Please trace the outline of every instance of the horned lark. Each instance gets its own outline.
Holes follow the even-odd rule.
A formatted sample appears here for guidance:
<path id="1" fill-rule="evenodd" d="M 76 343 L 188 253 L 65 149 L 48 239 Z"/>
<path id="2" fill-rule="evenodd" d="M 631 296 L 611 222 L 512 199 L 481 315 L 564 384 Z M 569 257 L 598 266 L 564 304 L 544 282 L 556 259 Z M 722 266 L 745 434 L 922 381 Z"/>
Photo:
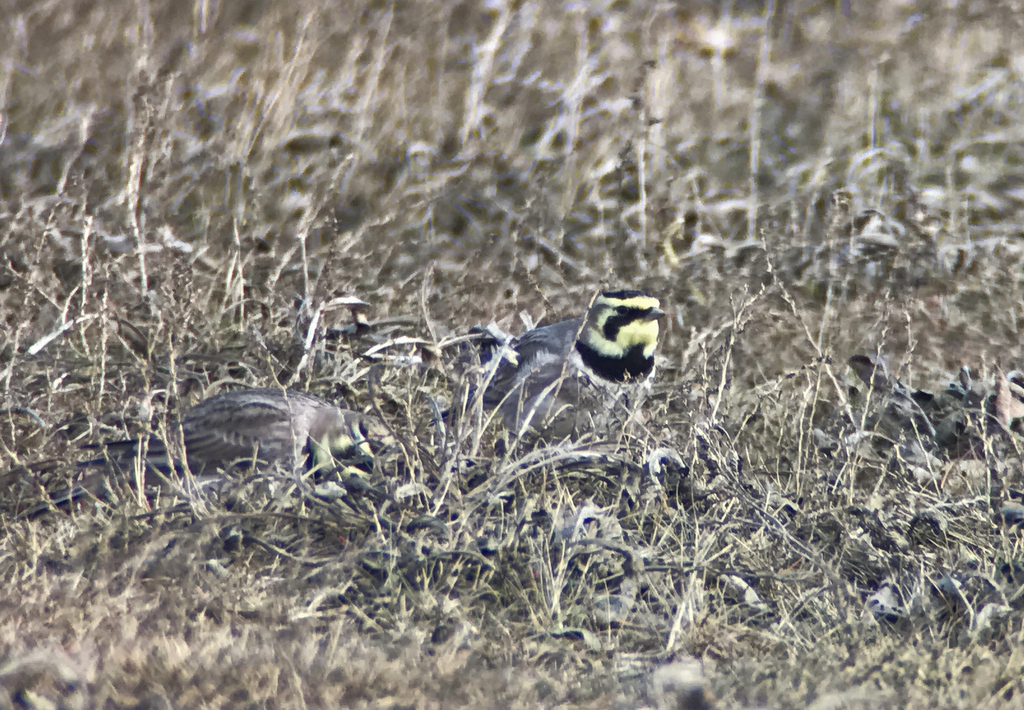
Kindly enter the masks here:
<path id="1" fill-rule="evenodd" d="M 188 411 L 177 425 L 170 426 L 165 436 L 151 436 L 145 442 L 130 440 L 91 445 L 86 448 L 103 450 L 104 457 L 79 463 L 85 467 L 106 469 L 88 474 L 80 484 L 56 493 L 49 500 L 29 510 L 26 517 L 33 517 L 47 510 L 90 495 L 103 499 L 110 495 L 111 485 L 135 487 L 140 476 L 106 475 L 110 469 L 126 474 L 147 469 L 159 474 L 147 479 L 147 495 L 152 482 L 161 490 L 182 490 L 171 482 L 178 477 L 167 474 L 182 472 L 178 444 L 172 443 L 170 453 L 166 442 L 182 442 L 189 469 L 200 488 L 224 480 L 217 470 L 241 462 L 265 466 L 278 466 L 287 471 L 318 471 L 334 465 L 362 465 L 371 460 L 375 450 L 388 439 L 388 431 L 378 419 L 338 407 L 305 393 L 268 388 L 232 391 L 208 398 Z M 144 464 L 144 468 L 134 469 L 136 463 Z"/>
<path id="2" fill-rule="evenodd" d="M 254 388 L 223 393 L 204 400 L 187 412 L 180 422 L 182 440 L 190 471 L 196 474 L 243 459 L 272 465 L 277 464 L 288 470 L 309 469 L 336 461 L 349 461 L 373 456 L 372 445 L 379 443 L 388 435 L 382 423 L 372 417 L 335 406 L 308 394 L 287 390 L 268 388 Z M 150 437 L 144 451 L 147 464 L 165 472 L 180 467 L 172 460 L 173 448 L 169 454 L 164 437 Z M 139 441 L 121 441 L 104 444 L 108 458 L 120 461 L 137 456 L 140 452 Z M 178 437 L 173 425 L 165 439 L 173 442 Z"/>
<path id="3" fill-rule="evenodd" d="M 506 344 L 503 360 L 499 363 L 483 396 L 484 406 L 499 409 L 507 428 L 521 434 L 528 427 L 552 436 L 561 437 L 585 430 L 603 431 L 614 422 L 624 422 L 646 394 L 655 371 L 654 354 L 659 334 L 659 321 L 665 314 L 656 298 L 637 290 L 604 291 L 595 298 L 584 316 L 533 329 Z"/>

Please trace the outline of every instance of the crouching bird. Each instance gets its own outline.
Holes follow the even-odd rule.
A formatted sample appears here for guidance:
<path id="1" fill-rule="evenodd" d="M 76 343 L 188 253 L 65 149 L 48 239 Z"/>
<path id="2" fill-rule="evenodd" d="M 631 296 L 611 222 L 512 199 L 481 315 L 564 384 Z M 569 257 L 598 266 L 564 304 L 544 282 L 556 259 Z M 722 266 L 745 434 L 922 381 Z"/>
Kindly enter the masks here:
<path id="1" fill-rule="evenodd" d="M 500 338 L 492 337 L 483 344 L 481 359 L 485 365 L 483 402 L 485 406 L 499 411 L 507 428 L 519 435 L 531 428 L 544 435 L 560 438 L 588 431 L 604 433 L 615 423 L 625 423 L 649 391 L 655 371 L 654 354 L 659 339 L 659 321 L 665 314 L 657 298 L 638 290 L 612 290 L 598 293 L 583 316 L 530 330 L 517 338 L 510 338 L 499 349 Z"/>
<path id="2" fill-rule="evenodd" d="M 388 431 L 379 419 L 333 405 L 309 394 L 276 388 L 256 388 L 225 392 L 204 400 L 186 412 L 180 421 L 180 439 L 189 470 L 201 485 L 219 480 L 220 472 L 241 463 L 259 468 L 276 467 L 288 473 L 316 471 L 337 465 L 365 466 L 389 439 Z M 155 471 L 159 480 L 181 472 L 184 468 L 175 444 L 168 450 L 168 442 L 179 442 L 178 425 L 171 425 L 165 437 L 151 436 L 147 439 L 118 441 L 90 445 L 86 448 L 102 450 L 104 457 L 79 463 L 84 467 L 104 466 L 125 472 L 135 470 Z M 56 495 L 43 508 L 67 503 L 90 494 L 100 496 L 96 483 L 105 484 L 107 476 L 94 477 Z M 33 509 L 30 516 L 39 512 Z"/>

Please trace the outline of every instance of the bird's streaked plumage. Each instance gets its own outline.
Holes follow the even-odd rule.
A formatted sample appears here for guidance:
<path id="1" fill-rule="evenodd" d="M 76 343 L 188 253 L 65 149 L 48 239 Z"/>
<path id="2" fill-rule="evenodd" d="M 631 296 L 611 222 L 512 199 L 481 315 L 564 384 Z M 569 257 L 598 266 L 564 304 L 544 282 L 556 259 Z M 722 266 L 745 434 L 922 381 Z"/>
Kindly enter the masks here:
<path id="1" fill-rule="evenodd" d="M 236 464 L 253 465 L 260 469 L 272 467 L 288 473 L 321 469 L 335 465 L 364 464 L 371 461 L 375 450 L 390 438 L 386 428 L 377 418 L 338 407 L 306 393 L 272 388 L 256 388 L 226 392 L 204 400 L 186 412 L 179 424 L 171 425 L 164 436 L 151 436 L 145 441 L 127 440 L 88 446 L 103 452 L 104 457 L 83 462 L 82 466 L 129 473 L 138 465 L 157 474 L 155 482 L 173 480 L 184 468 L 176 450 L 183 444 L 189 470 L 202 486 L 220 479 L 220 472 Z M 49 503 L 29 512 L 30 516 L 55 504 L 60 505 L 90 494 L 101 497 L 110 484 L 105 471 L 98 471 L 99 475 L 90 475 L 79 485 L 54 495 Z M 135 485 L 130 474 L 126 482 Z"/>
<path id="2" fill-rule="evenodd" d="M 195 474 L 242 459 L 257 461 L 266 464 L 278 464 L 289 470 L 329 463 L 331 459 L 344 460 L 372 456 L 371 444 L 382 440 L 387 434 L 381 423 L 373 417 L 338 407 L 308 394 L 275 388 L 257 388 L 226 392 L 204 400 L 186 412 L 180 423 L 182 439 L 190 470 Z M 170 471 L 172 463 L 164 438 L 150 437 L 145 450 L 147 464 Z M 139 452 L 139 442 L 129 440 L 104 444 L 110 458 L 133 458 Z M 172 425 L 167 438 L 173 441 L 177 433 Z"/>

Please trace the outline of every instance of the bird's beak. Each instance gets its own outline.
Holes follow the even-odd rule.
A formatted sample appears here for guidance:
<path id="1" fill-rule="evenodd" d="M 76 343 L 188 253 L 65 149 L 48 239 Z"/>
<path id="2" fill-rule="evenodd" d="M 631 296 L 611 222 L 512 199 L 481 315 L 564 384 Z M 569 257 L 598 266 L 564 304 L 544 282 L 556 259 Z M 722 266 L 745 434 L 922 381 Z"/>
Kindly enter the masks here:
<path id="1" fill-rule="evenodd" d="M 659 320 L 666 316 L 665 312 L 659 308 L 653 308 L 648 311 L 644 319 L 651 321 L 655 320 Z"/>

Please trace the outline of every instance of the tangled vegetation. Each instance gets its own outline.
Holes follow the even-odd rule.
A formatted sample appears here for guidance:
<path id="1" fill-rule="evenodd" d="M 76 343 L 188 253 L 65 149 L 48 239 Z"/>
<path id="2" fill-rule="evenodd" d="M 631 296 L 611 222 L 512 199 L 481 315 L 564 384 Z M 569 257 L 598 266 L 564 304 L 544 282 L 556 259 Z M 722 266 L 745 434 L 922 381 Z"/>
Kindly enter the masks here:
<path id="1" fill-rule="evenodd" d="M 1024 19 L 1012 2 L 645 2 L 187 3 L 14 2 L 0 30 L 0 477 L 0 708 L 290 707 L 1021 707 L 1024 627 L 1022 291 Z M 45 503 L 84 474 L 89 444 L 158 432 L 200 398 L 233 386 L 291 387 L 382 418 L 396 439 L 365 474 L 312 480 L 278 472 L 236 472 L 213 491 L 150 496 L 110 474 L 106 492 L 69 508 Z M 580 314 L 598 288 L 638 287 L 658 296 L 665 311 L 655 387 L 641 418 L 615 438 L 550 442 L 510 437 L 470 396 L 479 373 L 464 357 L 470 327 L 493 322 L 510 332 Z"/>

